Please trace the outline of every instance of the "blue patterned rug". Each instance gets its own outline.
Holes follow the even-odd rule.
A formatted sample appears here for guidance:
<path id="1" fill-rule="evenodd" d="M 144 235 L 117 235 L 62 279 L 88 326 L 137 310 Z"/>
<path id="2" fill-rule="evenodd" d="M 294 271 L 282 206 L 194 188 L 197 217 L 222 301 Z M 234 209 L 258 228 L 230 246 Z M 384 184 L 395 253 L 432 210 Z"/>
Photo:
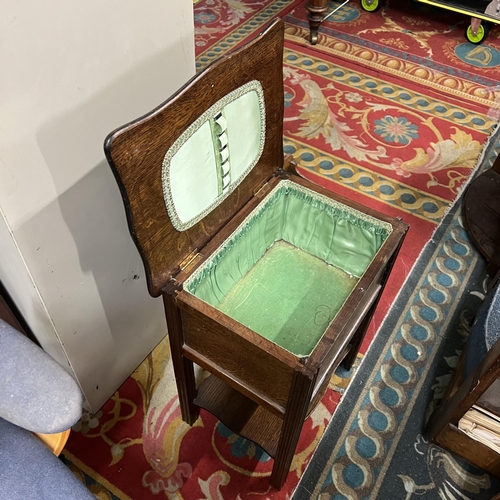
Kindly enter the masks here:
<path id="1" fill-rule="evenodd" d="M 439 401 L 449 381 L 476 311 L 483 300 L 486 285 L 485 262 L 473 245 L 463 224 L 461 202 L 447 216 L 423 252 L 355 375 L 291 500 L 319 499 L 324 500 L 412 499 L 469 500 L 490 499 L 500 491 L 500 481 L 426 441 L 422 434 L 426 420 Z M 500 151 L 499 131 L 486 152 L 482 168 L 488 168 Z"/>

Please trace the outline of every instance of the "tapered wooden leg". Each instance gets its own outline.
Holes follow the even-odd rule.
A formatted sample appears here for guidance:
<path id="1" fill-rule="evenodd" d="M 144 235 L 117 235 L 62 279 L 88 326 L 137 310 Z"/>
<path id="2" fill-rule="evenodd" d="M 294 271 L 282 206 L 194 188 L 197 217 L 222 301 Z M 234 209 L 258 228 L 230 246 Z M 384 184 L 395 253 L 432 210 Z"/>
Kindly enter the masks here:
<path id="1" fill-rule="evenodd" d="M 199 408 L 193 402 L 197 393 L 193 362 L 186 358 L 182 353 L 182 348 L 184 342 L 180 312 L 172 296 L 165 293 L 163 295 L 165 311 L 171 351 L 172 360 L 177 387 L 180 407 L 183 421 L 192 426 L 199 416 Z"/>
<path id="2" fill-rule="evenodd" d="M 295 371 L 294 378 L 285 412 L 283 424 L 270 480 L 270 484 L 277 489 L 281 489 L 287 477 L 304 422 L 312 395 L 315 379 L 309 379 L 305 374 Z"/>
<path id="3" fill-rule="evenodd" d="M 306 4 L 307 16 L 309 22 L 310 32 L 310 41 L 312 45 L 316 45 L 318 38 L 318 31 L 319 27 L 325 16 L 327 8 L 327 0 L 308 0 Z"/>

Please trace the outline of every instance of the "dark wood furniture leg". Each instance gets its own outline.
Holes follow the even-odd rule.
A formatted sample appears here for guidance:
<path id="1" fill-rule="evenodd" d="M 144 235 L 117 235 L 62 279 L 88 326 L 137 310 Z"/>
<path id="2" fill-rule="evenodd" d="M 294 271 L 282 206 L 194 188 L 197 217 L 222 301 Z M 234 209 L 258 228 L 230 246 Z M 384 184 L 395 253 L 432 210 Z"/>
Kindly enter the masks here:
<path id="1" fill-rule="evenodd" d="M 474 404 L 486 405 L 482 400 L 486 392 L 497 380 L 500 376 L 500 340 L 497 340 L 473 372 L 463 381 L 463 372 L 468 345 L 463 350 L 451 381 L 439 406 L 431 417 L 424 431 L 429 441 L 434 443 L 464 458 L 477 466 L 486 470 L 492 474 L 500 477 L 500 455 L 490 448 L 481 443 L 474 440 L 458 428 L 459 421 Z"/>
<path id="2" fill-rule="evenodd" d="M 285 413 L 280 437 L 270 480 L 270 484 L 278 490 L 282 487 L 287 477 L 304 422 L 306 418 L 314 387 L 316 376 L 314 376 L 312 380 L 302 373 L 297 371 L 295 372 Z"/>
<path id="3" fill-rule="evenodd" d="M 475 245 L 488 262 L 487 274 L 494 277 L 500 269 L 500 255 L 498 251 L 500 247 L 500 155 L 494 163 L 491 169 L 487 170 L 472 181 L 465 194 L 464 198 L 465 218 L 466 226 Z"/>
<path id="4" fill-rule="evenodd" d="M 170 344 L 172 360 L 183 421 L 192 426 L 199 416 L 199 407 L 193 403 L 197 393 L 193 362 L 186 358 L 182 353 L 182 349 L 184 342 L 180 312 L 172 296 L 164 293 L 163 298 Z"/>
<path id="5" fill-rule="evenodd" d="M 491 168 L 492 168 L 492 170 L 500 174 L 500 154 L 495 160 Z"/>
<path id="6" fill-rule="evenodd" d="M 317 43 L 318 39 L 318 30 L 320 25 L 324 18 L 325 14 L 327 10 L 327 0 L 308 0 L 306 4 L 307 16 L 309 22 L 310 30 L 310 42 L 313 46 Z"/>

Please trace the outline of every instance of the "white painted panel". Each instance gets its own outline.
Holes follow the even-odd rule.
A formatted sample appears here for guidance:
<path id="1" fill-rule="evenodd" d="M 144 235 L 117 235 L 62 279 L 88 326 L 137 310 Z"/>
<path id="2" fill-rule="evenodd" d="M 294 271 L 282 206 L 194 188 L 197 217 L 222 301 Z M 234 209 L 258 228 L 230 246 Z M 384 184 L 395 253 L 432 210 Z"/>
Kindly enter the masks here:
<path id="1" fill-rule="evenodd" d="M 0 209 L 0 276 L 2 281 L 7 287 L 12 300 L 17 304 L 23 304 L 23 317 L 34 331 L 44 331 L 46 338 L 44 349 L 48 352 L 73 375 L 74 374 L 43 303 L 40 298 L 38 290 L 15 241 L 4 215 Z"/>
<path id="2" fill-rule="evenodd" d="M 192 2 L 120 0 L 74 2 L 22 0 L 3 0 L 0 22 L 0 202 L 6 219 L 0 223 L 0 277 L 43 346 L 62 364 L 70 363 L 92 410 L 97 410 L 166 333 L 161 302 L 148 296 L 142 263 L 129 235 L 120 194 L 103 154 L 102 144 L 107 133 L 155 107 L 185 83 L 195 73 Z"/>

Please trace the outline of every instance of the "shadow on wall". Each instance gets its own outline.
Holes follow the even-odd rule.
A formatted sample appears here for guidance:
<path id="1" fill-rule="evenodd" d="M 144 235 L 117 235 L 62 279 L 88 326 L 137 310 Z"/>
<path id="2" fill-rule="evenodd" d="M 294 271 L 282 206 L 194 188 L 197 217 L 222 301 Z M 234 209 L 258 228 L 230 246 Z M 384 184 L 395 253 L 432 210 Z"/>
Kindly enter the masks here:
<path id="1" fill-rule="evenodd" d="M 166 333 L 161 301 L 152 299 L 148 294 L 143 265 L 128 231 L 124 209 L 118 186 L 103 153 L 103 143 L 107 134 L 117 127 L 147 112 L 169 97 L 167 86 L 174 91 L 184 83 L 168 66 L 170 52 L 166 51 L 156 55 L 120 78 L 79 107 L 41 127 L 36 139 L 52 176 L 59 197 L 20 228 L 18 237 L 36 238 L 38 248 L 32 250 L 42 295 L 79 380 L 94 410 L 101 406 Z M 181 42 L 170 51 L 182 51 Z"/>

